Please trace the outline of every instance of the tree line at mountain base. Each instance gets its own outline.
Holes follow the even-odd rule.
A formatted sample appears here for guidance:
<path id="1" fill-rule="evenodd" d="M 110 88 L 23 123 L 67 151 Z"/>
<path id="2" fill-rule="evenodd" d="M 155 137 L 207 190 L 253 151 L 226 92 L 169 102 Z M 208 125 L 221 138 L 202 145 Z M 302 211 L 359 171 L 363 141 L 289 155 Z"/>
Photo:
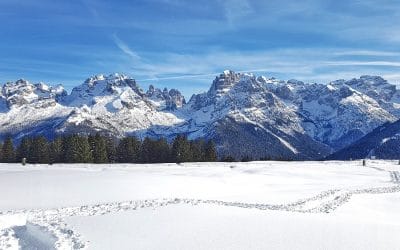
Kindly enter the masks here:
<path id="1" fill-rule="evenodd" d="M 61 163 L 170 163 L 193 162 L 212 162 L 217 160 L 217 153 L 213 142 L 201 139 L 195 140 L 190 140 L 184 135 L 177 135 L 170 144 L 165 138 L 155 139 L 147 137 L 142 141 L 135 137 L 131 136 L 122 138 L 116 143 L 114 139 L 98 134 L 86 136 L 76 135 L 62 136 L 58 137 L 51 141 L 47 140 L 45 136 L 28 137 L 24 137 L 18 146 L 14 147 L 12 138 L 9 135 L 0 146 L 0 162 L 7 163 L 23 162 L 35 164 L 38 163 L 44 164 Z"/>

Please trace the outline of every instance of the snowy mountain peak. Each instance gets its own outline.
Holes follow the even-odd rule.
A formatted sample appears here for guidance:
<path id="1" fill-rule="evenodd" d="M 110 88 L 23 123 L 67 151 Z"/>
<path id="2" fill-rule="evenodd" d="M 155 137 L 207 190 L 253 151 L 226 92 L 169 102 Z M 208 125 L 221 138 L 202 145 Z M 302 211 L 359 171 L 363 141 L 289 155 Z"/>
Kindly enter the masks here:
<path id="1" fill-rule="evenodd" d="M 112 95 L 121 95 L 122 93 L 127 91 L 139 97 L 143 97 L 144 95 L 143 91 L 139 87 L 134 79 L 122 74 L 115 73 L 107 76 L 101 75 L 92 76 L 84 81 L 84 83 L 74 88 L 69 96 L 64 99 L 64 102 L 69 105 L 76 106 L 88 105 L 89 106 L 96 102 L 95 99 L 96 97 Z"/>
<path id="2" fill-rule="evenodd" d="M 233 87 L 240 79 L 240 74 L 238 74 L 234 72 L 229 70 L 225 70 L 224 72 L 215 78 L 209 91 L 209 95 L 212 96 L 220 96 L 229 91 L 231 87 Z"/>
<path id="3" fill-rule="evenodd" d="M 347 81 L 343 80 L 334 81 L 334 83 L 338 83 L 347 85 L 361 93 L 365 94 L 379 103 L 382 107 L 395 116 L 400 117 L 400 105 L 399 107 L 400 99 L 400 91 L 395 87 L 397 85 L 391 84 L 381 77 L 379 76 L 374 76 L 364 75 L 357 79 L 355 78 Z"/>
<path id="4" fill-rule="evenodd" d="M 1 91 L 3 99 L 9 108 L 15 107 L 19 107 L 28 104 L 34 104 L 38 107 L 44 106 L 44 107 L 49 105 L 54 106 L 57 100 L 62 97 L 67 95 L 67 93 L 61 85 L 55 86 L 57 87 L 52 87 L 44 83 L 31 84 L 28 80 L 20 79 L 15 82 L 8 82 L 3 86 Z"/>
<path id="5" fill-rule="evenodd" d="M 101 85 L 102 88 L 103 87 L 107 87 L 109 88 L 113 86 L 129 86 L 133 88 L 138 88 L 136 83 L 134 79 L 127 76 L 123 74 L 116 73 L 106 76 L 101 74 L 99 75 L 93 76 L 89 78 L 84 81 L 84 85 L 86 85 L 90 88 L 92 88 L 96 86 L 97 85 Z"/>
<path id="6" fill-rule="evenodd" d="M 148 99 L 152 101 L 155 106 L 160 110 L 173 110 L 179 108 L 181 108 L 186 102 L 184 97 L 178 90 L 174 89 L 169 90 L 165 87 L 161 92 L 161 89 L 157 88 L 156 88 L 152 85 L 150 85 L 148 90 L 145 95 Z"/>
<path id="7" fill-rule="evenodd" d="M 302 81 L 301 81 L 295 79 L 291 79 L 287 81 L 288 84 L 299 85 L 301 85 L 299 86 L 306 84 Z"/>
<path id="8" fill-rule="evenodd" d="M 378 85 L 387 84 L 388 82 L 380 76 L 379 76 L 364 75 L 360 77 L 360 81 L 361 80 L 365 83 L 369 83 L 373 85 Z"/>
<path id="9" fill-rule="evenodd" d="M 224 70 L 222 74 L 227 76 L 232 74 L 236 74 L 231 70 L 225 69 L 227 70 Z"/>

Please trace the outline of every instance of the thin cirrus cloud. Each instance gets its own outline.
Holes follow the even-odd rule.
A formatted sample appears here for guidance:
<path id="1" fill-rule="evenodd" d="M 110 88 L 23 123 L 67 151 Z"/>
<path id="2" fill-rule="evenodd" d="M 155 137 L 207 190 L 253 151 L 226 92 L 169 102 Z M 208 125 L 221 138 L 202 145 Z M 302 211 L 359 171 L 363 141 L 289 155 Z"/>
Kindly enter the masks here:
<path id="1" fill-rule="evenodd" d="M 342 56 L 380 56 L 384 57 L 388 56 L 391 57 L 400 56 L 400 52 L 387 51 L 383 51 L 365 50 L 350 50 L 346 51 L 341 51 L 335 52 L 335 55 Z"/>
<path id="2" fill-rule="evenodd" d="M 396 61 L 329 61 L 324 63 L 327 65 L 348 66 L 383 66 L 396 67 L 400 67 L 400 62 Z"/>
<path id="3" fill-rule="evenodd" d="M 225 16 L 227 20 L 230 27 L 234 27 L 237 21 L 250 15 L 253 11 L 249 1 L 245 0 L 223 0 L 225 1 L 221 1 L 223 6 Z"/>
<path id="4" fill-rule="evenodd" d="M 143 62 L 143 60 L 141 56 L 140 56 L 134 51 L 123 41 L 115 34 L 113 34 L 112 39 L 117 47 L 119 48 L 121 52 L 129 57 L 130 68 L 135 70 L 137 72 L 141 72 L 138 74 L 143 74 L 150 75 L 154 77 L 154 67 L 150 64 Z"/>
<path id="5" fill-rule="evenodd" d="M 113 34 L 112 38 L 114 42 L 121 51 L 130 57 L 134 60 L 139 60 L 141 59 L 139 55 L 135 52 L 131 50 L 129 46 L 124 42 L 115 34 Z"/>

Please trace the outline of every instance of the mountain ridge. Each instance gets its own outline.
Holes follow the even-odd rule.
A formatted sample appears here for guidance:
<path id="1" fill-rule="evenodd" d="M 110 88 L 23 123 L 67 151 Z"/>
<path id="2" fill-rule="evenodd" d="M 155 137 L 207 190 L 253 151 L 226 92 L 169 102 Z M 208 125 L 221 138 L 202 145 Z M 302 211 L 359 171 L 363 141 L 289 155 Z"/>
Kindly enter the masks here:
<path id="1" fill-rule="evenodd" d="M 187 134 L 191 140 L 202 137 L 215 140 L 220 154 L 241 156 L 300 159 L 320 159 L 351 144 L 384 123 L 396 121 L 400 115 L 400 93 L 396 86 L 377 76 L 362 76 L 357 79 L 333 81 L 327 84 L 307 83 L 293 79 L 285 81 L 247 73 L 236 73 L 230 70 L 226 70 L 215 78 L 207 92 L 192 95 L 188 103 L 178 89 L 160 89 L 150 85 L 147 91 L 142 90 L 133 78 L 121 74 L 97 75 L 89 78 L 74 88 L 69 95 L 61 85 L 51 86 L 43 83 L 33 84 L 25 80 L 21 80 L 3 85 L 0 98 L 0 135 L 10 134 L 18 139 L 24 136 L 43 134 L 51 138 L 59 134 L 78 133 L 87 134 L 99 132 L 118 137 L 130 135 L 172 138 L 178 134 Z M 238 142 L 248 146 L 243 148 Z"/>

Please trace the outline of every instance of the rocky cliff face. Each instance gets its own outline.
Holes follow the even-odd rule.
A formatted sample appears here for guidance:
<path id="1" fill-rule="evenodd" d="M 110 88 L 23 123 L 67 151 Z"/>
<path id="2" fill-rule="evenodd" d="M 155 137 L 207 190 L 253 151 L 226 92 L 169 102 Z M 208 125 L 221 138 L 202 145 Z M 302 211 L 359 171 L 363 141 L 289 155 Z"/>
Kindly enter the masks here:
<path id="1" fill-rule="evenodd" d="M 383 123 L 389 121 L 393 121 L 397 118 L 383 107 L 377 101 L 365 94 L 354 89 L 350 86 L 342 82 L 335 82 L 327 84 L 305 84 L 294 80 L 284 83 L 272 84 L 270 87 L 271 91 L 277 94 L 288 106 L 292 106 L 302 118 L 302 126 L 311 137 L 330 146 L 334 149 L 338 149 L 350 144 Z"/>
<path id="2" fill-rule="evenodd" d="M 150 84 L 149 89 L 146 93 L 146 97 L 150 100 L 154 102 L 152 103 L 160 110 L 175 110 L 179 108 L 182 108 L 186 103 L 184 96 L 177 90 L 175 89 L 167 90 L 169 89 L 165 88 L 161 91 L 160 89 L 156 88 L 152 85 L 151 86 Z"/>
<path id="3" fill-rule="evenodd" d="M 2 88 L 0 97 L 7 106 L 9 108 L 16 107 L 20 107 L 24 105 L 33 105 L 37 107 L 37 108 L 56 105 L 57 101 L 58 101 L 65 96 L 67 96 L 67 93 L 61 85 L 53 87 L 47 85 L 42 83 L 33 84 L 25 80 L 21 79 L 14 82 L 10 82 L 5 84 Z"/>
<path id="4" fill-rule="evenodd" d="M 296 113 L 296 109 L 285 104 L 276 94 L 271 91 L 264 81 L 251 74 L 237 74 L 231 71 L 226 71 L 214 80 L 212 85 L 207 93 L 193 96 L 186 106 L 186 111 L 191 113 L 191 127 L 197 127 L 197 131 L 193 133 L 194 137 L 204 134 L 216 141 L 220 151 L 226 154 L 230 153 L 240 157 L 251 156 L 273 158 L 308 159 L 321 157 L 329 152 L 329 148 L 307 135 L 301 124 L 302 118 Z"/>

